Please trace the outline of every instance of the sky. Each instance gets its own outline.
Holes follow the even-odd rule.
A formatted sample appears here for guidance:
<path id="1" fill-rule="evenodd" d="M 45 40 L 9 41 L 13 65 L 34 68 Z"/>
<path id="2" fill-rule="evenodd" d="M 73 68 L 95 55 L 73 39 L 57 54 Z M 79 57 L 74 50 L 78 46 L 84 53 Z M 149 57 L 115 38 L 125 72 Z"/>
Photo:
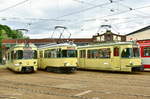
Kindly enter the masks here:
<path id="1" fill-rule="evenodd" d="M 63 33 L 63 37 L 66 38 L 70 36 L 71 33 L 71 38 L 90 38 L 94 35 L 98 33 L 104 33 L 105 29 L 100 26 L 105 25 L 111 25 L 111 29 L 114 33 L 119 34 L 123 34 L 121 35 L 127 34 L 144 27 L 150 25 L 150 0 L 0 0 L 0 24 L 7 25 L 11 27 L 13 29 L 24 29 L 28 31 L 23 31 L 24 35 L 34 39 L 47 38 L 57 38 L 59 37 L 61 33 Z M 56 26 L 60 26 L 67 27 L 66 29 L 60 28 L 55 29 Z"/>

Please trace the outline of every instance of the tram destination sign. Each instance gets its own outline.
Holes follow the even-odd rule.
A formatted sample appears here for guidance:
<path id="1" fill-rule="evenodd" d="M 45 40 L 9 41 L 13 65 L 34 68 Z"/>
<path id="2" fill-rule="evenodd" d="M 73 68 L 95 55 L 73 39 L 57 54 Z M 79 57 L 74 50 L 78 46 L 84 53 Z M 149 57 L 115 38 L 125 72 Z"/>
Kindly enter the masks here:
<path id="1" fill-rule="evenodd" d="M 76 47 L 67 47 L 67 49 L 72 50 L 76 49 L 74 48 Z"/>
<path id="2" fill-rule="evenodd" d="M 30 47 L 25 47 L 22 49 L 27 50 L 32 50 L 32 48 Z"/>

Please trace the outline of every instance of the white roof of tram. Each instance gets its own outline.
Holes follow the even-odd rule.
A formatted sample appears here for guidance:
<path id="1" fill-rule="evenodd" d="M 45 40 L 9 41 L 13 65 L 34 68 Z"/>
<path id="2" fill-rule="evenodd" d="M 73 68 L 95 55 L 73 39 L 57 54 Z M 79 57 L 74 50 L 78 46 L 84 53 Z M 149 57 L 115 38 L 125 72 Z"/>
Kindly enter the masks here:
<path id="1" fill-rule="evenodd" d="M 19 44 L 15 44 L 17 45 L 13 46 L 13 48 L 23 47 L 28 46 L 28 47 L 37 48 L 33 43 L 27 43 L 29 44 L 23 43 Z"/>
<path id="2" fill-rule="evenodd" d="M 37 48 L 40 49 L 46 48 L 57 47 L 68 46 L 72 46 L 76 47 L 76 44 L 70 43 L 59 43 L 61 44 L 53 43 L 49 43 L 51 44 L 42 45 Z"/>
<path id="3" fill-rule="evenodd" d="M 129 41 L 131 42 L 119 42 L 109 43 L 105 43 L 93 44 L 82 46 L 78 46 L 78 48 L 82 48 L 95 47 L 104 46 L 108 46 L 121 45 L 140 45 L 135 42 Z"/>

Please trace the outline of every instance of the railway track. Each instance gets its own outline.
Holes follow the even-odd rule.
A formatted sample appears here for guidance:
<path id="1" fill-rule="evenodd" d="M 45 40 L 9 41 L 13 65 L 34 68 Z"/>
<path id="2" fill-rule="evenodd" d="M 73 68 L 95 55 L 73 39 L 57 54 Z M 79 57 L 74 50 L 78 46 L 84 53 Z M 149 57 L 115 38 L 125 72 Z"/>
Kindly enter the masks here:
<path id="1" fill-rule="evenodd" d="M 0 86 L 6 88 L 13 89 L 19 91 L 27 93 L 33 93 L 37 94 L 50 95 L 61 96 L 75 98 L 80 99 L 92 99 L 91 97 L 89 98 L 88 94 L 86 97 L 86 95 L 80 96 L 76 96 L 77 93 L 80 93 L 86 91 L 82 89 L 71 89 L 59 88 L 55 88 L 51 86 L 37 84 L 27 83 L 21 83 L 16 81 L 2 80 L 4 81 L 0 80 Z M 150 95 L 136 94 L 122 93 L 107 91 L 91 91 L 93 92 L 89 94 L 95 93 L 93 94 L 102 94 L 111 95 L 109 94 L 115 95 L 128 96 L 133 96 L 138 98 L 139 97 L 146 98 L 150 98 Z"/>
<path id="2" fill-rule="evenodd" d="M 104 83 L 111 84 L 115 84 L 119 85 L 130 86 L 135 87 L 133 86 L 137 87 L 136 86 L 146 87 L 150 87 L 149 83 L 150 81 L 150 79 L 143 79 L 145 80 L 141 79 L 136 80 L 138 79 L 133 79 L 129 78 L 131 79 L 127 78 L 129 79 L 125 78 L 121 78 L 122 81 L 128 80 L 128 82 L 124 83 L 126 82 L 122 83 L 117 82 L 119 81 L 114 80 L 114 77 L 104 77 L 102 78 L 98 77 L 102 80 L 100 81 L 96 81 L 98 80 L 94 78 L 89 76 L 83 78 L 82 76 L 79 80 L 78 78 L 76 79 L 71 78 L 67 77 L 69 78 L 65 77 L 57 77 L 53 76 L 46 74 L 48 75 L 42 75 L 39 74 L 31 76 L 33 77 L 37 77 L 41 78 L 42 77 L 43 78 L 50 79 L 65 80 L 69 81 L 82 83 L 86 83 L 91 82 L 89 83 L 96 84 L 94 83 L 99 84 Z M 120 80 L 120 78 L 117 77 L 115 78 Z M 143 85 L 139 85 L 142 83 L 143 83 Z M 93 80 L 88 80 L 91 79 Z M 38 75 L 40 76 L 37 76 Z"/>
<path id="3" fill-rule="evenodd" d="M 90 99 L 84 96 L 80 97 L 82 96 L 76 96 L 73 94 L 67 94 L 70 93 L 77 93 L 73 91 L 75 90 L 61 89 L 63 88 L 56 88 L 44 85 L 35 84 L 27 83 L 21 83 L 12 81 L 5 80 L 1 81 L 0 82 L 0 87 L 2 87 L 16 90 L 23 92 L 22 91 L 26 93 L 33 93 L 37 94 L 50 95 L 61 96 L 74 98 L 81 99 Z M 63 94 L 62 92 L 61 90 L 63 90 Z M 80 90 L 76 90 L 74 91 L 78 91 Z"/>
<path id="4" fill-rule="evenodd" d="M 40 73 L 30 74 L 12 74 L 12 72 L 10 78 L 8 74 L 5 76 L 0 78 L 0 88 L 12 90 L 16 90 L 18 92 L 29 93 L 54 96 L 65 97 L 70 99 L 109 99 L 111 98 L 105 98 L 108 96 L 112 96 L 116 97 L 111 99 L 116 99 L 117 96 L 126 97 L 128 97 L 126 99 L 130 98 L 131 97 L 135 97 L 132 99 L 150 99 L 150 95 L 148 93 L 149 87 L 150 89 L 149 81 L 150 83 L 149 77 L 147 74 L 146 76 L 140 75 L 133 75 L 134 76 L 133 78 L 135 79 L 132 79 L 132 75 L 127 75 L 125 73 L 125 78 L 123 74 L 120 75 L 118 74 L 109 75 L 105 74 L 96 75 L 94 74 L 98 74 L 100 73 L 87 72 L 87 76 L 83 71 L 80 75 L 78 74 L 73 74 L 69 75 L 63 74 L 59 74 L 43 72 L 38 72 Z M 67 88 L 55 87 L 54 85 L 60 84 L 63 83 L 70 84 L 68 83 L 85 85 L 89 86 L 85 88 L 79 88 L 73 89 Z M 138 89 L 148 89 L 144 92 L 140 92 L 132 91 Z M 29 79 L 27 82 L 22 79 Z M 112 86 L 112 88 L 106 87 L 108 86 Z M 115 89 L 116 85 L 121 87 L 118 87 Z M 94 75 L 97 76 L 94 79 Z M 56 82 L 59 82 L 55 84 L 52 84 Z M 127 90 L 131 88 L 133 90 Z M 97 87 L 96 86 L 99 88 L 95 89 L 93 89 Z M 82 94 L 82 93 L 86 93 L 87 94 Z M 36 81 L 32 81 L 32 79 L 34 80 Z M 127 82 L 123 81 L 127 80 Z M 6 99 L 10 99 L 8 98 L 6 97 Z M 143 77 L 143 78 L 139 78 L 141 77 Z M 100 87 L 102 87 L 104 88 L 100 88 Z M 15 79 L 20 79 L 18 80 Z M 102 86 L 107 86 L 105 87 Z"/>

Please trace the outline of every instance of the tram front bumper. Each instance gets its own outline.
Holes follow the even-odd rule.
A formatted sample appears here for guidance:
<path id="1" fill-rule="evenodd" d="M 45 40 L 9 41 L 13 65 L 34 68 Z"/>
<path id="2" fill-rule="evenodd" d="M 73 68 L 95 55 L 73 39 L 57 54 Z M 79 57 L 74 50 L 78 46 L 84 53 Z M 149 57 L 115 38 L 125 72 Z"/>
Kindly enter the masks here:
<path id="1" fill-rule="evenodd" d="M 20 71 L 25 72 L 33 72 L 34 71 L 34 67 L 32 66 L 25 66 L 27 67 L 22 67 L 22 70 Z"/>
<path id="2" fill-rule="evenodd" d="M 138 66 L 136 66 L 132 67 L 132 71 L 144 71 L 144 66 L 142 65 Z"/>

